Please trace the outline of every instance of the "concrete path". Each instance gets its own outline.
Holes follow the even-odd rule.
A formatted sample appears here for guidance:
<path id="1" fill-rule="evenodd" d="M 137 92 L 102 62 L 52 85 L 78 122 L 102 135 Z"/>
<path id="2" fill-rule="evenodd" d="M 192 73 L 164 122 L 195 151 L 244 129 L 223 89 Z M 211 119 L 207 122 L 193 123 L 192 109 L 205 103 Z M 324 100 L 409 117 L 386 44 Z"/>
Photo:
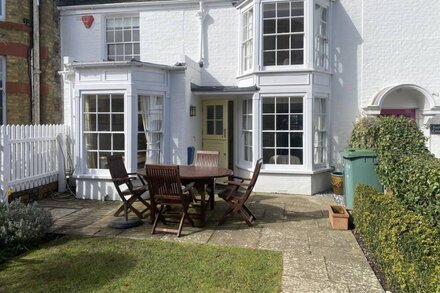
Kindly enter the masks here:
<path id="1" fill-rule="evenodd" d="M 323 197 L 259 194 L 255 194 L 249 201 L 251 209 L 258 219 L 253 227 L 249 227 L 237 217 L 220 226 L 216 224 L 226 209 L 226 205 L 222 202 L 217 201 L 215 210 L 209 213 L 207 224 L 204 228 L 193 228 L 187 225 L 183 227 L 184 236 L 177 238 L 173 235 L 163 234 L 151 235 L 151 225 L 147 223 L 137 227 L 124 230 L 109 228 L 108 223 L 114 219 L 113 214 L 120 202 L 107 202 L 84 200 L 69 200 L 57 201 L 49 199 L 39 201 L 40 205 L 50 210 L 55 220 L 52 232 L 66 234 L 138 238 L 143 239 L 160 239 L 164 240 L 235 246 L 283 251 L 283 261 L 282 292 L 357 292 L 384 292 L 351 232 L 332 230 L 329 224 L 327 208 L 330 204 L 334 204 L 333 200 Z"/>

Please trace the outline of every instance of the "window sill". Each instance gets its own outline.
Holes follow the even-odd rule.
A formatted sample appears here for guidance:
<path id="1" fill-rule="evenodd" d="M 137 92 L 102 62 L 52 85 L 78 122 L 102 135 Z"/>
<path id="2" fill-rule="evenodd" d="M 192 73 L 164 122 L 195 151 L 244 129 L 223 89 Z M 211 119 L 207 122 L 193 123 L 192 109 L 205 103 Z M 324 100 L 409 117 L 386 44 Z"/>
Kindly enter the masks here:
<path id="1" fill-rule="evenodd" d="M 301 175 L 313 175 L 328 172 L 334 170 L 331 168 L 327 168 L 329 167 L 312 170 L 300 169 L 264 169 L 264 164 L 262 170 L 261 168 L 261 173 L 264 174 L 282 174 Z"/>
<path id="2" fill-rule="evenodd" d="M 279 69 L 271 69 L 256 71 L 254 71 L 242 73 L 236 76 L 237 79 L 239 79 L 247 77 L 254 75 L 268 74 L 287 73 L 320 73 L 329 75 L 333 75 L 330 71 L 322 70 L 324 69 L 303 68 L 281 68 Z"/>
<path id="3" fill-rule="evenodd" d="M 101 180 L 111 180 L 111 176 L 108 174 L 77 174 L 72 176 L 74 177 L 72 178 L 77 179 L 84 179 Z"/>

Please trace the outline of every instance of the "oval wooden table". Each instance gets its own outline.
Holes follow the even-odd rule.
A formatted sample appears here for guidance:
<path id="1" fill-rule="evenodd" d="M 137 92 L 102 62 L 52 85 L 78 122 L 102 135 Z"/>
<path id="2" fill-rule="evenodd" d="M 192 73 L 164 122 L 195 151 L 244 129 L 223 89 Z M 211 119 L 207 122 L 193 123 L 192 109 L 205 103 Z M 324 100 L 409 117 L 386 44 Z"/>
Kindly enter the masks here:
<path id="1" fill-rule="evenodd" d="M 210 204 L 213 209 L 214 201 L 214 194 L 215 190 L 214 181 L 215 178 L 225 177 L 233 175 L 233 171 L 229 169 L 217 167 L 210 167 L 188 166 L 183 165 L 179 167 L 179 172 L 182 183 L 183 184 L 191 182 L 195 182 L 194 186 L 197 190 L 201 197 L 200 227 L 205 225 L 206 219 L 206 210 L 207 206 L 206 201 L 206 190 L 205 188 L 207 185 L 211 187 L 210 198 L 211 201 Z"/>

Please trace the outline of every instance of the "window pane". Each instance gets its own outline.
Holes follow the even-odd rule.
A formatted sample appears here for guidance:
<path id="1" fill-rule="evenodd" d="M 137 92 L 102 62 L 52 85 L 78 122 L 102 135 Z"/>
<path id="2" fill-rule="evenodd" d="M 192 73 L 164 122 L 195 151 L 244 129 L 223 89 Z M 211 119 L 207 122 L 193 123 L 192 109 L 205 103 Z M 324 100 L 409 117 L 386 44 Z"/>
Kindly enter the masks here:
<path id="1" fill-rule="evenodd" d="M 264 98 L 263 101 L 263 113 L 275 113 L 275 106 L 274 108 L 275 99 L 273 98 Z"/>
<path id="2" fill-rule="evenodd" d="M 287 97 L 283 97 L 285 98 L 277 98 L 276 101 L 276 112 L 279 113 L 288 113 L 289 111 L 289 98 Z"/>
<path id="3" fill-rule="evenodd" d="M 131 37 L 131 30 L 124 30 L 123 33 L 123 41 L 126 42 L 131 42 L 132 38 Z"/>
<path id="4" fill-rule="evenodd" d="M 109 95 L 98 95 L 98 112 L 110 112 L 110 99 Z"/>
<path id="5" fill-rule="evenodd" d="M 290 146 L 293 147 L 302 147 L 303 145 L 303 133 L 291 133 L 290 136 Z"/>
<path id="6" fill-rule="evenodd" d="M 290 3 L 288 2 L 279 2 L 277 6 L 277 17 L 288 17 L 289 15 L 289 9 Z"/>
<path id="7" fill-rule="evenodd" d="M 289 115 L 277 115 L 276 118 L 276 129 L 279 130 L 287 130 L 289 129 L 288 116 Z"/>
<path id="8" fill-rule="evenodd" d="M 207 119 L 214 119 L 214 106 L 207 106 Z"/>
<path id="9" fill-rule="evenodd" d="M 97 134 L 91 133 L 87 133 L 85 136 L 86 150 L 97 150 L 98 146 L 97 143 Z"/>
<path id="10" fill-rule="evenodd" d="M 263 118 L 263 130 L 274 130 L 275 122 L 274 123 L 275 116 L 273 115 L 264 115 Z"/>
<path id="11" fill-rule="evenodd" d="M 304 14 L 303 2 L 302 1 L 300 2 L 291 2 L 291 15 L 294 16 L 303 16 Z"/>
<path id="12" fill-rule="evenodd" d="M 303 113 L 303 99 L 299 97 L 291 97 L 290 100 L 290 113 Z"/>
<path id="13" fill-rule="evenodd" d="M 291 20 L 292 30 L 290 31 L 295 32 L 304 32 L 304 19 L 302 18 L 294 18 Z"/>
<path id="14" fill-rule="evenodd" d="M 302 164 L 303 160 L 303 150 L 301 149 L 292 149 L 290 152 L 291 159 L 292 163 L 290 164 Z"/>
<path id="15" fill-rule="evenodd" d="M 275 52 L 264 52 L 264 65 L 267 66 L 275 65 Z"/>
<path id="16" fill-rule="evenodd" d="M 280 35 L 282 36 L 277 36 L 277 48 L 278 50 L 283 49 L 289 49 L 289 40 L 290 36 L 288 35 Z"/>
<path id="17" fill-rule="evenodd" d="M 278 51 L 277 54 L 277 65 L 288 65 L 290 64 L 289 59 L 289 51 Z"/>
<path id="18" fill-rule="evenodd" d="M 113 134 L 113 149 L 116 150 L 123 150 L 125 149 L 124 144 L 124 134 Z M 145 139 L 145 136 L 144 137 Z"/>
<path id="19" fill-rule="evenodd" d="M 282 132 L 280 133 L 276 133 L 276 144 L 277 148 L 282 147 L 283 147 L 287 148 L 289 145 L 289 138 L 288 140 L 289 134 L 286 132 Z"/>
<path id="20" fill-rule="evenodd" d="M 264 34 L 270 34 L 275 33 L 275 27 L 276 21 L 271 19 L 267 20 L 264 20 Z"/>
<path id="21" fill-rule="evenodd" d="M 215 107 L 216 115 L 215 113 L 216 119 L 223 119 L 223 107 L 222 105 L 218 105 Z"/>
<path id="22" fill-rule="evenodd" d="M 290 32 L 289 21 L 289 19 L 278 19 L 277 24 L 278 25 L 277 29 L 277 33 L 286 33 Z"/>
<path id="23" fill-rule="evenodd" d="M 144 133 L 138 133 L 138 145 L 137 149 L 140 150 L 146 150 L 147 148 L 146 134 Z"/>
<path id="24" fill-rule="evenodd" d="M 110 131 L 110 115 L 106 114 L 98 114 L 98 131 Z"/>
<path id="25" fill-rule="evenodd" d="M 87 152 L 87 168 L 94 169 L 98 168 L 97 167 L 97 153 L 95 152 Z"/>
<path id="26" fill-rule="evenodd" d="M 216 121 L 215 126 L 215 134 L 218 135 L 223 135 L 223 125 L 222 121 Z"/>
<path id="27" fill-rule="evenodd" d="M 268 18 L 275 17 L 275 4 L 264 4 L 263 8 L 264 12 L 264 18 Z"/>
<path id="28" fill-rule="evenodd" d="M 112 31 L 110 31 L 106 33 L 106 38 L 108 43 L 110 43 L 114 42 L 114 32 Z"/>
<path id="29" fill-rule="evenodd" d="M 96 129 L 96 115 L 94 114 L 86 114 L 84 117 L 84 130 L 87 131 L 95 131 Z"/>
<path id="30" fill-rule="evenodd" d="M 303 115 L 290 115 L 290 130 L 302 130 L 303 128 Z"/>
<path id="31" fill-rule="evenodd" d="M 213 135 L 214 133 L 214 122 L 212 121 L 207 121 L 207 134 L 209 135 Z"/>
<path id="32" fill-rule="evenodd" d="M 273 149 L 263 149 L 263 162 L 264 164 L 268 164 L 270 163 L 270 159 L 275 155 L 275 150 Z"/>
<path id="33" fill-rule="evenodd" d="M 99 150 L 111 150 L 111 136 L 113 136 L 109 133 L 101 133 L 103 134 L 99 134 Z"/>
<path id="34" fill-rule="evenodd" d="M 263 132 L 263 147 L 275 147 L 275 133 L 271 132 Z"/>
<path id="35" fill-rule="evenodd" d="M 124 115 L 122 114 L 113 114 L 112 117 L 112 131 L 123 131 L 124 129 Z"/>
<path id="36" fill-rule="evenodd" d="M 124 112 L 124 99 L 122 95 L 112 95 L 111 104 L 112 102 L 112 112 Z"/>
<path id="37" fill-rule="evenodd" d="M 296 51 L 292 51 L 292 57 L 291 55 L 292 60 L 292 64 L 303 64 L 303 51 L 301 50 L 294 50 Z"/>
<path id="38" fill-rule="evenodd" d="M 304 38 L 302 34 L 298 35 L 292 35 L 291 38 L 291 48 L 296 49 L 302 49 L 304 46 L 303 41 L 304 43 Z"/>
<path id="39" fill-rule="evenodd" d="M 96 112 L 96 96 L 94 95 L 86 95 L 84 101 L 84 112 Z"/>
<path id="40" fill-rule="evenodd" d="M 117 42 L 123 42 L 123 37 L 122 30 L 119 30 L 115 31 L 115 37 L 114 41 Z"/>
<path id="41" fill-rule="evenodd" d="M 264 50 L 274 50 L 275 48 L 275 43 L 276 37 L 274 36 L 264 36 Z"/>

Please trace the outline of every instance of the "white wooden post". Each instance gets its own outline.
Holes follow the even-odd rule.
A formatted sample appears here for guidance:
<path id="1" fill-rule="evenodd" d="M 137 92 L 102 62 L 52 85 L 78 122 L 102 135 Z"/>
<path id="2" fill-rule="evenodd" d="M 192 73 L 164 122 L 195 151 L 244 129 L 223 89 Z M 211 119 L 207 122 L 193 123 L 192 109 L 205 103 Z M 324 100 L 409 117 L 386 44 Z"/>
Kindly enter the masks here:
<path id="1" fill-rule="evenodd" d="M 3 140 L 4 150 L 3 154 L 4 162 L 3 168 L 4 172 L 3 177 L 3 183 L 4 201 L 8 203 L 8 197 L 7 199 L 9 186 L 10 176 L 10 149 L 9 136 L 10 126 L 5 126 L 7 127 L 3 127 Z"/>
<path id="2" fill-rule="evenodd" d="M 65 165 L 65 163 L 63 153 L 63 133 L 59 133 L 57 136 L 58 148 L 57 146 L 58 170 L 58 191 L 63 193 L 66 189 Z"/>

